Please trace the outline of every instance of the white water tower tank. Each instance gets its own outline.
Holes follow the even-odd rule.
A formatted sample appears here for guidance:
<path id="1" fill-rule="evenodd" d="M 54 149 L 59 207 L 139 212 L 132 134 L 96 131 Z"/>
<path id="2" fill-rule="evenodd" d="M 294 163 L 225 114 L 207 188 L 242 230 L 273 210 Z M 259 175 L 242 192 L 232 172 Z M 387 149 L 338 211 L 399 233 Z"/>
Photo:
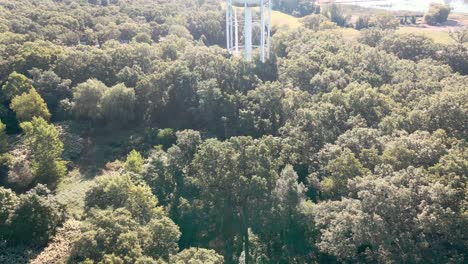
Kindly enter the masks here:
<path id="1" fill-rule="evenodd" d="M 251 61 L 253 48 L 259 48 L 261 59 L 264 62 L 266 58 L 269 58 L 270 52 L 271 22 L 271 0 L 226 0 L 226 33 L 227 47 L 230 52 L 234 54 L 239 54 L 242 49 L 246 59 Z M 253 33 L 253 27 L 258 25 L 260 28 L 260 43 L 253 43 L 252 37 Z M 239 38 L 239 20 L 244 22 L 243 33 L 243 43 L 240 43 Z M 260 18 L 253 18 L 253 10 L 258 10 L 260 14 Z M 238 15 L 238 10 L 241 15 L 243 12 L 243 17 Z"/>

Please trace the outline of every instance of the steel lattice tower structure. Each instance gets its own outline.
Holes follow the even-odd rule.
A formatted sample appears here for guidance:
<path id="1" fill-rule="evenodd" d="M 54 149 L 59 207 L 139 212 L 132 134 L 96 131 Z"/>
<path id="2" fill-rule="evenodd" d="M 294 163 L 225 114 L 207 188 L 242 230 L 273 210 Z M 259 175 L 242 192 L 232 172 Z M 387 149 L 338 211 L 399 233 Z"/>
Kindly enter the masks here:
<path id="1" fill-rule="evenodd" d="M 227 48 L 230 53 L 237 54 L 242 50 L 246 59 L 251 61 L 252 55 L 253 48 L 258 48 L 260 51 L 260 57 L 263 63 L 270 56 L 271 34 L 271 27 L 272 5 L 271 0 L 226 0 L 226 34 Z M 259 43 L 253 43 L 253 27 L 259 25 L 260 33 Z M 239 20 L 244 22 L 243 29 L 243 39 L 240 41 L 239 34 Z M 260 11 L 260 18 L 254 20 L 253 13 L 256 9 Z M 237 12 L 243 12 L 244 16 L 239 19 Z"/>

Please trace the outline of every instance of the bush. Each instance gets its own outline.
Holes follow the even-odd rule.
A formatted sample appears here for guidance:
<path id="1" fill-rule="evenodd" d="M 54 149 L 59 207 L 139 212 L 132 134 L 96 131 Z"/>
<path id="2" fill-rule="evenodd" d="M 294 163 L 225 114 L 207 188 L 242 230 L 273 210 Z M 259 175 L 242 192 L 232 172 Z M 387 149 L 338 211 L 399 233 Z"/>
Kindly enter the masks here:
<path id="1" fill-rule="evenodd" d="M 21 124 L 21 128 L 24 130 L 25 136 L 25 142 L 31 153 L 33 158 L 32 161 L 32 167 L 36 182 L 41 183 L 54 185 L 65 175 L 66 171 L 65 163 L 62 159 L 63 149 L 64 149 L 63 144 L 59 138 L 59 134 L 57 130 L 54 126 L 49 124 L 42 118 L 33 117 L 32 122 L 25 122 Z"/>
<path id="2" fill-rule="evenodd" d="M 316 31 L 318 31 L 321 23 L 327 18 L 322 15 L 312 14 L 301 19 L 301 23 L 307 28 Z"/>
<path id="3" fill-rule="evenodd" d="M 30 244 L 40 246 L 44 246 L 55 233 L 56 228 L 64 222 L 65 218 L 65 209 L 64 205 L 60 204 L 44 185 L 37 185 L 34 189 L 19 197 L 18 203 L 12 214 L 10 223 L 9 221 L 11 234 L 9 237 L 8 243 L 12 245 L 25 244 Z"/>
<path id="4" fill-rule="evenodd" d="M 422 35 L 408 34 L 396 34 L 392 35 L 389 35 L 383 38 L 379 46 L 380 48 L 389 53 L 392 53 L 401 59 L 407 59 L 416 61 L 422 59 L 435 58 L 436 52 L 438 47 L 433 40 L 427 37 Z"/>
<path id="5" fill-rule="evenodd" d="M 147 186 L 137 185 L 127 176 L 115 176 L 107 175 L 97 179 L 95 184 L 86 194 L 85 202 L 87 214 L 82 234 L 74 245 L 72 255 L 77 260 L 88 260 L 103 263 L 153 263 L 153 259 L 163 259 L 168 260 L 169 256 L 174 255 L 178 250 L 178 242 L 180 235 L 179 228 L 164 212 L 158 205 L 158 201 Z"/>
<path id="6" fill-rule="evenodd" d="M 4 152 L 8 149 L 8 144 L 6 132 L 6 126 L 0 119 L 0 154 Z"/>
<path id="7" fill-rule="evenodd" d="M 0 241 L 7 239 L 7 233 L 8 235 L 10 231 L 9 228 L 9 218 L 10 220 L 12 214 L 16 208 L 18 203 L 18 198 L 15 193 L 11 190 L 0 187 Z"/>
<path id="8" fill-rule="evenodd" d="M 378 45 L 385 35 L 386 32 L 378 28 L 372 28 L 368 29 L 362 30 L 358 40 L 360 43 L 365 44 L 369 46 L 374 47 L 378 46 Z"/>
<path id="9" fill-rule="evenodd" d="M 128 176 L 113 175 L 106 175 L 97 179 L 95 183 L 86 194 L 85 203 L 87 212 L 94 208 L 104 209 L 108 207 L 117 208 L 125 208 L 132 213 L 134 219 L 139 221 L 141 223 L 146 223 L 150 220 L 161 216 L 161 208 L 157 207 L 158 201 L 156 197 L 151 193 L 151 189 L 146 186 L 135 185 Z"/>
<path id="10" fill-rule="evenodd" d="M 349 17 L 344 14 L 343 11 L 337 4 L 333 3 L 323 10 L 322 14 L 331 20 L 331 21 L 335 23 L 339 26 L 341 27 L 345 27 L 348 23 Z"/>
<path id="11" fill-rule="evenodd" d="M 152 44 L 152 41 L 151 36 L 150 36 L 146 33 L 141 32 L 137 34 L 134 38 L 135 41 L 139 43 L 143 43 Z"/>
<path id="12" fill-rule="evenodd" d="M 136 173 L 140 173 L 143 169 L 143 166 L 144 160 L 140 153 L 138 151 L 134 150 L 133 150 L 128 154 L 127 159 L 125 165 L 125 169 L 130 172 Z"/>
<path id="13" fill-rule="evenodd" d="M 108 89 L 103 93 L 102 97 L 99 102 L 99 107 L 101 115 L 109 124 L 115 127 L 123 127 L 127 126 L 134 120 L 135 116 L 135 93 L 134 89 L 125 87 L 122 83 Z"/>
<path id="14" fill-rule="evenodd" d="M 3 101 L 9 101 L 15 97 L 27 92 L 33 88 L 32 83 L 32 81 L 30 80 L 25 76 L 16 72 L 12 72 L 8 77 L 8 78 L 4 84 L 1 88 L 2 94 L 1 92 L 0 100 Z"/>
<path id="15" fill-rule="evenodd" d="M 7 179 L 9 168 L 12 160 L 12 156 L 8 154 L 0 154 L 0 184 L 5 184 L 6 179 Z"/>
<path id="16" fill-rule="evenodd" d="M 164 129 L 159 129 L 156 137 L 156 145 L 162 145 L 164 149 L 166 149 L 173 145 L 176 141 L 176 136 L 172 128 L 166 128 Z"/>
<path id="17" fill-rule="evenodd" d="M 369 27 L 369 17 L 365 16 L 359 16 L 356 22 L 355 28 L 358 30 L 364 29 Z"/>
<path id="18" fill-rule="evenodd" d="M 34 88 L 30 89 L 28 93 L 24 93 L 21 95 L 14 97 L 11 102 L 10 107 L 16 114 L 18 121 L 22 122 L 26 121 L 30 121 L 34 117 L 41 117 L 46 120 L 50 119 L 51 115 L 44 100 Z"/>
<path id="19" fill-rule="evenodd" d="M 440 4 L 432 3 L 427 13 L 425 14 L 424 19 L 425 22 L 430 25 L 434 25 L 446 22 L 451 11 L 449 6 L 444 5 Z"/>
<path id="20" fill-rule="evenodd" d="M 213 250 L 201 248 L 189 248 L 180 252 L 171 258 L 170 263 L 173 264 L 184 264 L 197 263 L 216 264 L 220 264 L 224 263 L 224 258 Z"/>
<path id="21" fill-rule="evenodd" d="M 398 28 L 399 24 L 399 23 L 398 19 L 394 18 L 396 17 L 390 13 L 382 13 L 377 15 L 371 19 L 371 24 L 376 27 L 383 29 L 394 29 Z"/>
<path id="22" fill-rule="evenodd" d="M 338 28 L 337 24 L 333 22 L 329 21 L 324 21 L 320 24 L 319 29 L 319 30 L 323 30 L 336 29 Z"/>

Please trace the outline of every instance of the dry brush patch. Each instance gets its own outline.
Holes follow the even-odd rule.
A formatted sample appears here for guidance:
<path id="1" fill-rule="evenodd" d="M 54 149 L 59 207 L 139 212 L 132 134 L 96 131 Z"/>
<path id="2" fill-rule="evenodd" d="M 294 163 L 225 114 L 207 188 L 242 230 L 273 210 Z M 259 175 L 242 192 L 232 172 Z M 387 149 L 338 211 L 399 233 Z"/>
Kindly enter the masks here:
<path id="1" fill-rule="evenodd" d="M 80 233 L 81 222 L 75 219 L 71 219 L 64 223 L 63 227 L 59 228 L 57 234 L 45 249 L 35 258 L 29 263 L 33 264 L 45 264 L 64 263 L 69 255 L 71 251 L 73 243 Z"/>

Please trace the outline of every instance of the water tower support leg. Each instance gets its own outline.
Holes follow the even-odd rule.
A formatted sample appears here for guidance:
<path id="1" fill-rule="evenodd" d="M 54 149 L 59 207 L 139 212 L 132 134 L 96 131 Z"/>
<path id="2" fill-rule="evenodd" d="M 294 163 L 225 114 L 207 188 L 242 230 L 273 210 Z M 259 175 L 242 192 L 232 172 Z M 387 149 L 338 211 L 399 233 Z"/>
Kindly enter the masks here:
<path id="1" fill-rule="evenodd" d="M 235 39 L 235 53 L 238 54 L 239 50 L 239 30 L 237 14 L 236 8 L 234 8 L 234 23 L 235 31 L 234 29 Z"/>
<path id="2" fill-rule="evenodd" d="M 227 2 L 226 5 L 226 33 L 225 31 L 226 37 L 226 46 L 228 50 L 229 52 L 230 50 L 230 33 L 231 29 L 230 24 L 230 6 Z"/>
<path id="3" fill-rule="evenodd" d="M 272 1 L 270 0 L 268 0 L 268 23 L 267 28 L 268 26 L 267 41 L 267 59 L 270 59 L 270 55 L 271 37 L 271 28 L 272 10 Z"/>
<path id="4" fill-rule="evenodd" d="M 244 29 L 245 49 L 245 57 L 247 60 L 251 60 L 252 56 L 252 8 L 247 6 L 245 8 L 245 18 L 244 16 L 245 24 Z"/>
<path id="5" fill-rule="evenodd" d="M 261 45 L 260 43 L 261 51 L 261 60 L 264 64 L 265 60 L 265 25 L 264 8 L 265 8 L 264 4 L 264 0 L 261 0 L 261 38 Z"/>

